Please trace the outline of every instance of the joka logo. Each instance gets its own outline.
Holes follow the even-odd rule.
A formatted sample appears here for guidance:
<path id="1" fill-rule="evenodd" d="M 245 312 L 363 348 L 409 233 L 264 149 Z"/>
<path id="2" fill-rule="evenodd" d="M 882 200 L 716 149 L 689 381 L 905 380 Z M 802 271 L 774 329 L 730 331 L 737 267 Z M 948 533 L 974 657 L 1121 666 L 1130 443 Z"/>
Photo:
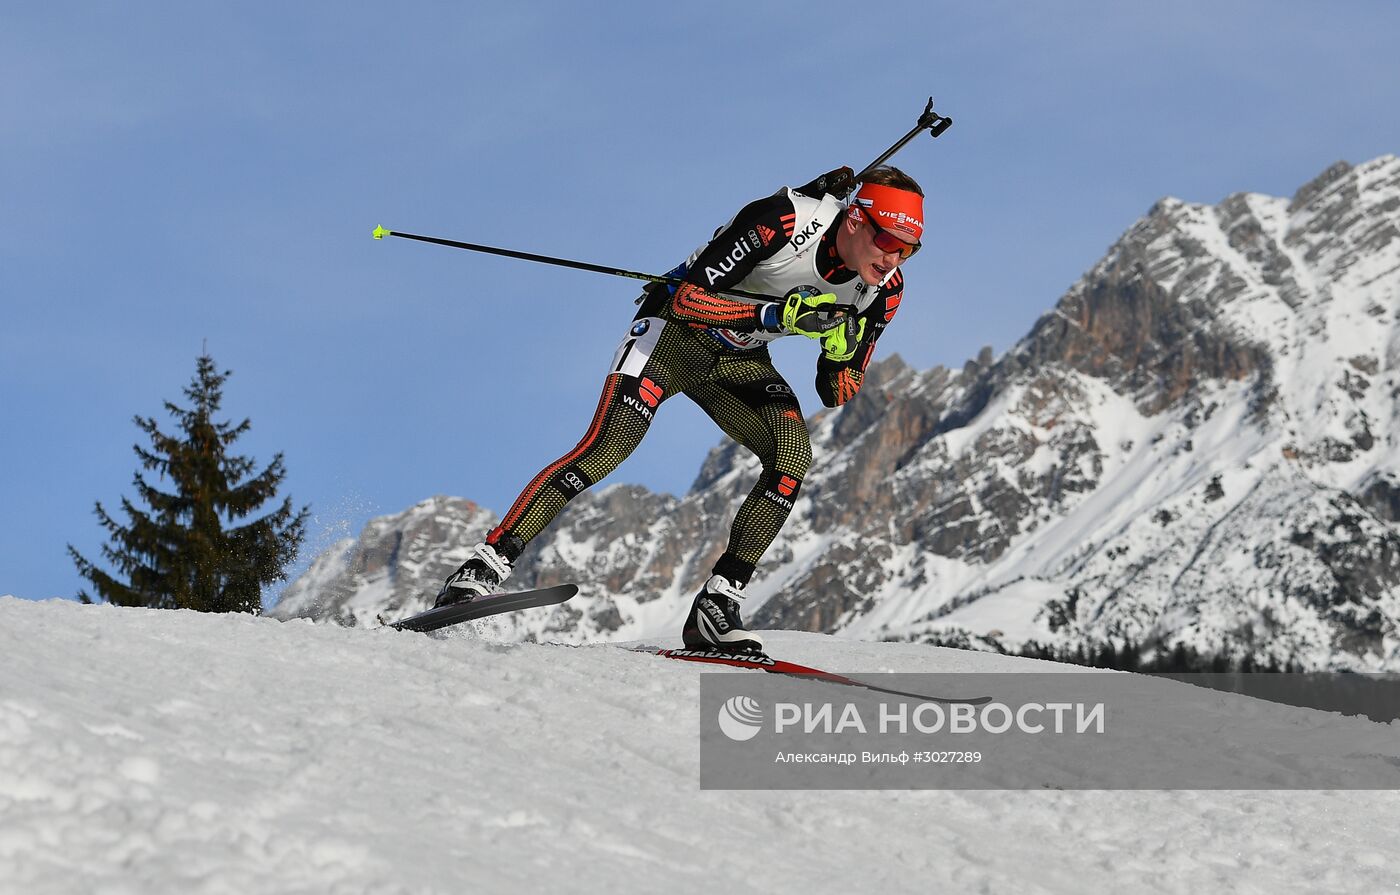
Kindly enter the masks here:
<path id="1" fill-rule="evenodd" d="M 794 492 L 798 484 L 798 481 L 788 476 L 782 475 L 777 485 L 777 489 L 779 493 L 785 496 L 791 496 Z"/>
<path id="2" fill-rule="evenodd" d="M 644 402 L 653 409 L 657 407 L 664 395 L 664 390 L 655 383 L 649 378 L 643 378 L 639 384 L 639 395 Z"/>
<path id="3" fill-rule="evenodd" d="M 818 221 L 812 220 L 804 229 L 793 236 L 792 243 L 794 248 L 800 248 L 822 230 L 822 224 Z"/>
<path id="4" fill-rule="evenodd" d="M 762 730 L 763 714 L 762 708 L 753 698 L 746 696 L 735 696 L 727 700 L 721 707 L 718 714 L 718 721 L 721 731 L 731 740 L 742 742 L 752 739 Z"/>
<path id="5" fill-rule="evenodd" d="M 776 231 L 764 225 L 757 225 L 757 233 L 761 240 L 763 246 L 769 245 L 772 240 L 776 235 Z"/>

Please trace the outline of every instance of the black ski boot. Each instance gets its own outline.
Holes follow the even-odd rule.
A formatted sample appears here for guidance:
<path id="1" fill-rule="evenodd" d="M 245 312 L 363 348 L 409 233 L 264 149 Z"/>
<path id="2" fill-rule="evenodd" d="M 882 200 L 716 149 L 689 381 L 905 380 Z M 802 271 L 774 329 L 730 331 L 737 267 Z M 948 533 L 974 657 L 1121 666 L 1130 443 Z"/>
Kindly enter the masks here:
<path id="1" fill-rule="evenodd" d="M 482 543 L 475 548 L 473 555 L 448 578 L 437 596 L 434 608 L 456 604 L 501 591 L 500 585 L 511 575 L 512 563 L 490 544 Z"/>
<path id="2" fill-rule="evenodd" d="M 688 649 L 714 650 L 733 653 L 763 653 L 762 637 L 745 629 L 739 610 L 739 601 L 743 599 L 743 587 L 716 573 L 711 577 L 695 598 L 683 628 L 683 642 Z"/>

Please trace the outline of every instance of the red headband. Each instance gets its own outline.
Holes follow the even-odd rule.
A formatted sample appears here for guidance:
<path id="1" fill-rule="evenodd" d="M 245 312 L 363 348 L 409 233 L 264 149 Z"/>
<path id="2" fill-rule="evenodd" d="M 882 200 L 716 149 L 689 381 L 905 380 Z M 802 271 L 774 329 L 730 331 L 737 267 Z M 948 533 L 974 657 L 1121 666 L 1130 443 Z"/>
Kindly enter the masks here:
<path id="1" fill-rule="evenodd" d="M 863 184 L 852 203 L 852 215 L 861 221 L 859 209 L 867 209 L 875 215 L 875 222 L 880 227 L 911 238 L 915 242 L 920 242 L 923 228 L 923 197 L 916 193 L 880 184 Z"/>

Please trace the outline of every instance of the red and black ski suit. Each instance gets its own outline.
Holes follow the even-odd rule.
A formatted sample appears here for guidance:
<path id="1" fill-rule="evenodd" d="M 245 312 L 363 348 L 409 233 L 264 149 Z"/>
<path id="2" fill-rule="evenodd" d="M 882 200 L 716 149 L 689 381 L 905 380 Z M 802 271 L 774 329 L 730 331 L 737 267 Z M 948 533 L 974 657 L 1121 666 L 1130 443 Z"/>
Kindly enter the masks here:
<path id="1" fill-rule="evenodd" d="M 781 298 L 795 288 L 837 293 L 839 301 L 857 306 L 865 322 L 862 339 L 851 359 L 841 362 L 818 357 L 815 386 L 825 406 L 838 406 L 856 395 L 878 339 L 900 305 L 904 277 L 897 268 L 882 286 L 866 286 L 836 253 L 836 233 L 843 221 L 844 205 L 809 186 L 781 191 L 750 203 L 674 272 L 686 285 L 647 287 L 629 332 L 618 347 L 591 425 L 576 447 L 535 475 L 487 541 L 513 561 L 571 499 L 609 474 L 640 444 L 662 403 L 678 393 L 689 397 L 728 435 L 758 456 L 763 472 L 734 518 L 727 548 L 713 572 L 745 585 L 792 509 L 811 460 L 810 437 L 796 396 L 772 363 L 766 342 L 785 334 L 764 331 L 756 304 L 715 294 L 730 287 Z"/>

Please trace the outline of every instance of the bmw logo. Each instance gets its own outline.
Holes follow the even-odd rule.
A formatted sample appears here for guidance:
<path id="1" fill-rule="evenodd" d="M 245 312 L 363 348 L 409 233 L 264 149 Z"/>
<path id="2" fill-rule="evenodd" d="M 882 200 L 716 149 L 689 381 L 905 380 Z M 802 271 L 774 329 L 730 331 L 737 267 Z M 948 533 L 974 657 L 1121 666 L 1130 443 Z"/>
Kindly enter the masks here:
<path id="1" fill-rule="evenodd" d="M 635 323 L 631 330 L 631 335 L 637 337 L 644 335 L 649 329 L 650 324 L 648 320 L 642 320 Z"/>

